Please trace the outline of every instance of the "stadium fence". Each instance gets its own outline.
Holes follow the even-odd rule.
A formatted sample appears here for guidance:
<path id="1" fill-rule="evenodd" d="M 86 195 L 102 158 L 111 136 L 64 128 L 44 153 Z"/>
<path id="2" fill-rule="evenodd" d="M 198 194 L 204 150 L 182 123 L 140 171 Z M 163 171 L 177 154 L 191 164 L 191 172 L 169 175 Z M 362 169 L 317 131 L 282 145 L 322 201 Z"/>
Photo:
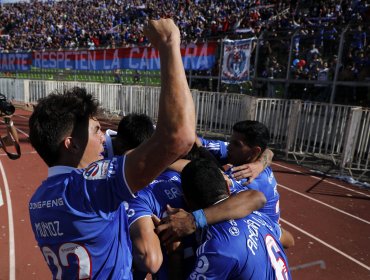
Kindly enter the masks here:
<path id="1" fill-rule="evenodd" d="M 295 99 L 259 98 L 243 94 L 221 93 L 192 90 L 196 110 L 197 126 L 197 132 L 204 136 L 221 137 L 226 140 L 230 137 L 233 124 L 238 121 L 247 119 L 260 121 L 269 128 L 272 148 L 284 153 L 287 158 L 290 154 L 298 162 L 303 161 L 309 157 L 329 159 L 337 166 L 342 173 L 346 169 L 353 177 L 353 171 L 356 171 L 357 180 L 370 171 L 370 108 L 305 101 Z M 116 84 L 78 82 L 11 79 L 0 79 L 0 92 L 4 94 L 11 100 L 23 104 L 36 103 L 38 99 L 46 96 L 56 90 L 60 91 L 77 86 L 84 87 L 100 101 L 106 116 L 122 116 L 132 112 L 147 114 L 155 120 L 158 116 L 158 108 L 160 91 L 160 87 L 131 86 Z"/>

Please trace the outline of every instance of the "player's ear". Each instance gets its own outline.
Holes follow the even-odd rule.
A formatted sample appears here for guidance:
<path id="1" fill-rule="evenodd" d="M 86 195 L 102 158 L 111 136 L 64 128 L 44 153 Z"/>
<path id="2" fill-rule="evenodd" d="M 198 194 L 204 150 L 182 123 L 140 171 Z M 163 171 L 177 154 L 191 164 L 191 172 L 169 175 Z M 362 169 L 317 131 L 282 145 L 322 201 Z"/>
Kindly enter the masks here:
<path id="1" fill-rule="evenodd" d="M 73 137 L 69 136 L 65 138 L 63 142 L 63 146 L 65 149 L 70 151 L 73 152 L 77 151 L 79 148 L 78 144 L 73 139 Z"/>
<path id="2" fill-rule="evenodd" d="M 257 146 L 256 146 L 252 148 L 253 153 L 253 157 L 260 156 L 260 155 L 262 151 L 261 147 Z"/>

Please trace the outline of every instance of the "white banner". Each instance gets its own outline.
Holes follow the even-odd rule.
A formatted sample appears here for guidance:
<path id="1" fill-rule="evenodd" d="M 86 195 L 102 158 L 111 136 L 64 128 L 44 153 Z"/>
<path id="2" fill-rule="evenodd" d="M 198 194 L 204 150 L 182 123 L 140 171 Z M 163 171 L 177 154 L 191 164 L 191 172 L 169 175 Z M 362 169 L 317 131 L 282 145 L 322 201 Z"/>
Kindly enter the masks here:
<path id="1" fill-rule="evenodd" d="M 223 47 L 224 50 L 223 55 L 223 61 L 222 66 L 221 81 L 224 83 L 230 83 L 234 84 L 238 83 L 242 83 L 249 80 L 249 73 L 250 59 L 252 46 L 252 42 L 254 38 L 238 40 L 223 40 Z"/>

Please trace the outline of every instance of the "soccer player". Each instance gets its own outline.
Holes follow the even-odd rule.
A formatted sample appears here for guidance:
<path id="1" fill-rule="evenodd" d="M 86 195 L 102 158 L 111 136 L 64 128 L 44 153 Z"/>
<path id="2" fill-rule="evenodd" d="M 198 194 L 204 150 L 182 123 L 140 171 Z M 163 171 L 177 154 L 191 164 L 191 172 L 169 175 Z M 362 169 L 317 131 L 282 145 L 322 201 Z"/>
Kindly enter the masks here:
<path id="1" fill-rule="evenodd" d="M 137 193 L 137 197 L 129 199 L 124 202 L 127 211 L 130 233 L 133 245 L 133 259 L 135 264 L 134 279 L 144 279 L 147 273 L 156 273 L 156 279 L 169 279 L 169 273 L 172 273 L 172 266 L 168 264 L 170 260 L 165 249 L 163 255 L 158 237 L 154 231 L 154 225 L 151 217 L 154 215 L 161 218 L 166 215 L 167 205 L 178 208 L 184 208 L 186 205 L 183 200 L 183 196 L 181 186 L 180 174 L 174 171 L 167 169 L 145 188 Z M 147 115 L 141 114 L 129 114 L 122 118 L 118 126 L 118 130 L 112 138 L 111 145 L 106 145 L 106 154 L 122 154 L 129 150 L 134 149 L 151 137 L 154 130 L 152 121 Z M 193 248 L 195 243 L 191 236 L 182 241 L 182 250 L 176 250 L 176 253 L 186 265 L 184 265 L 184 274 L 191 271 L 194 261 L 195 252 Z M 250 207 L 248 211 L 243 212 L 243 216 L 260 207 L 265 201 L 264 196 L 256 192 L 246 192 L 239 196 L 239 200 L 244 202 L 243 208 Z M 200 155 L 204 156 L 208 151 L 194 145 L 186 157 L 188 159 L 198 158 Z M 236 214 L 237 209 L 230 205 L 233 212 L 224 209 L 214 210 L 216 212 L 218 219 L 226 219 Z M 228 214 L 229 216 L 222 217 L 219 213 Z M 175 253 L 171 251 L 170 255 L 172 258 Z"/>
<path id="2" fill-rule="evenodd" d="M 189 151 L 194 142 L 195 121 L 194 104 L 188 87 L 180 52 L 180 32 L 171 19 L 161 19 L 156 21 L 150 21 L 144 31 L 153 46 L 158 49 L 160 56 L 162 83 L 157 128 L 151 138 L 126 156 L 114 157 L 110 160 L 102 160 L 104 136 L 97 119 L 98 103 L 85 89 L 75 88 L 62 94 L 54 93 L 39 100 L 29 121 L 31 143 L 41 157 L 49 167 L 48 177 L 35 192 L 29 203 L 30 220 L 38 244 L 55 279 L 132 279 L 131 270 L 132 258 L 126 211 L 122 202 L 147 185 L 162 172 L 172 162 Z"/>
<path id="3" fill-rule="evenodd" d="M 232 193 L 236 193 L 250 189 L 256 190 L 264 193 L 267 201 L 263 208 L 258 210 L 268 215 L 275 223 L 279 224 L 280 212 L 279 200 L 280 196 L 277 190 L 277 183 L 272 171 L 271 167 L 267 166 L 262 171 L 252 182 L 248 182 L 249 179 L 239 174 L 236 181 L 233 169 L 240 167 L 239 172 L 244 168 L 243 165 L 254 163 L 260 167 L 263 155 L 266 151 L 269 140 L 269 132 L 266 126 L 257 121 L 248 121 L 239 122 L 234 124 L 232 133 L 230 143 L 220 141 L 200 139 L 203 145 L 214 154 L 223 165 L 227 162 L 231 164 L 225 172 L 232 180 L 230 180 L 230 188 Z M 162 221 L 162 223 L 168 223 L 168 225 L 162 225 L 157 228 L 158 232 L 167 231 L 170 240 L 178 238 L 176 235 L 176 225 L 187 218 L 175 213 L 175 215 Z M 290 232 L 281 228 L 281 241 L 286 249 L 294 245 L 294 238 Z M 178 170 L 182 169 L 183 165 Z"/>
<path id="4" fill-rule="evenodd" d="M 271 221 L 269 217 L 259 212 L 253 212 L 244 218 L 235 220 L 231 220 L 212 225 L 205 231 L 199 233 L 198 237 L 201 244 L 197 251 L 197 261 L 192 273 L 188 279 L 241 279 L 245 280 L 276 279 L 291 279 L 287 258 L 279 240 L 279 230 L 277 224 Z M 228 197 L 230 192 L 217 165 L 210 161 L 202 159 L 192 161 L 186 165 L 181 174 L 184 195 L 188 205 L 193 211 L 216 204 Z"/>
<path id="5" fill-rule="evenodd" d="M 155 130 L 155 127 L 150 117 L 145 114 L 132 113 L 123 117 L 120 121 L 118 125 L 117 131 L 109 129 L 106 131 L 105 136 L 106 140 L 104 144 L 104 158 L 111 158 L 115 155 L 122 155 L 128 151 L 137 147 L 146 140 L 147 140 L 151 137 Z"/>
<path id="6" fill-rule="evenodd" d="M 224 141 L 218 140 L 214 140 L 206 139 L 202 137 L 196 137 L 197 144 L 204 147 L 214 155 L 218 160 L 221 165 L 224 166 L 224 169 L 230 169 L 230 173 L 228 174 L 234 179 L 238 180 L 245 179 L 249 179 L 242 182 L 246 185 L 250 184 L 254 179 L 258 177 L 263 170 L 267 167 L 271 165 L 273 153 L 270 149 L 266 148 L 261 154 L 255 162 L 251 162 L 242 164 L 238 166 L 233 166 L 232 170 L 230 168 L 231 166 L 228 160 L 228 147 L 229 143 Z"/>
<path id="7" fill-rule="evenodd" d="M 247 163 L 256 162 L 260 156 L 266 149 L 270 138 L 268 129 L 265 125 L 257 121 L 247 120 L 245 121 L 241 121 L 234 124 L 227 155 L 228 162 L 234 166 L 239 166 Z M 242 179 L 232 186 L 231 191 L 236 192 L 251 189 L 263 192 L 267 201 L 264 207 L 258 210 L 261 212 L 269 216 L 275 223 L 279 224 L 280 214 L 280 207 L 279 202 L 280 196 L 277 189 L 277 183 L 272 170 L 268 165 L 254 181 L 249 184 L 245 184 L 246 179 Z M 290 232 L 283 229 L 282 228 L 281 241 L 286 249 L 294 245 L 294 239 Z M 225 172 L 232 176 L 232 168 L 231 168 Z"/>

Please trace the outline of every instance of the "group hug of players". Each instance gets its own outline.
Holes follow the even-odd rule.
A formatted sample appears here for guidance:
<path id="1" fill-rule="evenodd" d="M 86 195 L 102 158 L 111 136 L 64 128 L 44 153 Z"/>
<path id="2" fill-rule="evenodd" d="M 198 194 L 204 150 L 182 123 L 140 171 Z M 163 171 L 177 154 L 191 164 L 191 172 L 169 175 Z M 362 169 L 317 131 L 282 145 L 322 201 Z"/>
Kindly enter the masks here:
<path id="1" fill-rule="evenodd" d="M 29 122 L 31 143 L 48 167 L 48 177 L 35 192 L 30 201 L 30 220 L 39 247 L 55 279 L 144 279 L 149 272 L 153 279 L 291 279 L 287 258 L 284 249 L 294 245 L 293 236 L 279 225 L 280 210 L 277 183 L 270 167 L 272 153 L 268 148 L 269 132 L 265 125 L 256 121 L 241 121 L 234 124 L 230 141 L 207 140 L 196 135 L 194 105 L 186 80 L 181 58 L 179 30 L 169 18 L 149 22 L 145 29 L 146 36 L 159 51 L 161 62 L 161 93 L 158 119 L 155 128 L 151 119 L 146 115 L 130 114 L 122 118 L 116 131 L 109 130 L 103 133 L 98 120 L 99 104 L 84 88 L 76 88 L 60 93 L 53 93 L 38 101 Z"/>

